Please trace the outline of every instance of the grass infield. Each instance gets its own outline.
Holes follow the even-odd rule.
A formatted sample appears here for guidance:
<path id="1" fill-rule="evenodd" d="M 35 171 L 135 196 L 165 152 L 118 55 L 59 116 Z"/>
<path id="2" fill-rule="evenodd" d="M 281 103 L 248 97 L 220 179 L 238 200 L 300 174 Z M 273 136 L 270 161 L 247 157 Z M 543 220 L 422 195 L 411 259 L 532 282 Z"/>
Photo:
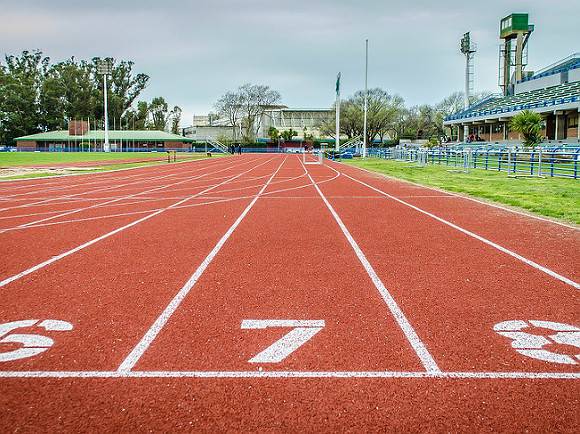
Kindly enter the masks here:
<path id="1" fill-rule="evenodd" d="M 92 173 L 167 163 L 167 154 L 163 152 L 152 153 L 148 152 L 115 152 L 111 153 L 99 152 L 86 153 L 30 152 L 18 152 L 14 153 L 0 153 L 0 169 L 23 169 L 23 173 L 12 176 L 1 176 L 0 180 L 6 180 L 55 176 L 76 173 Z M 189 161 L 208 158 L 205 153 L 177 153 L 177 161 Z M 79 163 L 95 163 L 95 165 L 85 164 L 67 170 L 66 165 L 70 163 L 73 166 Z M 223 154 L 211 154 L 214 156 L 223 156 Z M 45 169 L 41 166 L 53 167 L 50 169 Z"/>
<path id="2" fill-rule="evenodd" d="M 473 169 L 468 173 L 453 171 L 453 167 L 446 166 L 428 165 L 420 168 L 417 164 L 372 158 L 364 160 L 346 160 L 345 163 L 390 176 L 417 183 L 492 201 L 521 209 L 544 216 L 550 217 L 573 223 L 580 224 L 580 182 L 574 179 L 552 178 L 508 178 L 506 172 L 499 172 Z"/>

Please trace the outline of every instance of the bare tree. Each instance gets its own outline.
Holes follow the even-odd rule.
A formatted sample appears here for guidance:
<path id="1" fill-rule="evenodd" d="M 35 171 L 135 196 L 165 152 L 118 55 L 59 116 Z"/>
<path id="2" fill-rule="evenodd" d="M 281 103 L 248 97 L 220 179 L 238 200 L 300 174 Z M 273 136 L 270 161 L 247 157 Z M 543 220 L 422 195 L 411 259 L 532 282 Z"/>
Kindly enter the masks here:
<path id="1" fill-rule="evenodd" d="M 219 99 L 215 105 L 216 110 L 219 116 L 225 119 L 232 128 L 234 142 L 237 135 L 235 130 L 240 129 L 242 108 L 241 105 L 241 101 L 239 93 L 233 92 L 228 92 Z"/>
<path id="2" fill-rule="evenodd" d="M 221 97 L 216 104 L 216 109 L 220 115 L 227 120 L 229 126 L 234 127 L 234 137 L 237 128 L 243 140 L 247 142 L 253 142 L 260 129 L 263 115 L 266 110 L 280 101 L 281 97 L 279 93 L 271 89 L 265 85 L 248 84 L 241 85 L 236 92 L 229 91 Z"/>

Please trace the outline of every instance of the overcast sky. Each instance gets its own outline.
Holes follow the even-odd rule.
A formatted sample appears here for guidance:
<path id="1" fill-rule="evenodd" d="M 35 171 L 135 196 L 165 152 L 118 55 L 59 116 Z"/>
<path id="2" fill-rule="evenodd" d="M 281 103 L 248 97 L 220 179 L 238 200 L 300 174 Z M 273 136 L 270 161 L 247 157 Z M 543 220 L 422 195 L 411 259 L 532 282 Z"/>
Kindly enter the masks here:
<path id="1" fill-rule="evenodd" d="M 464 59 L 459 52 L 459 40 L 464 32 L 471 31 L 478 48 L 475 63 L 475 91 L 497 91 L 499 20 L 511 12 L 530 12 L 530 22 L 537 26 L 529 45 L 529 70 L 537 69 L 580 50 L 580 9 L 578 0 L 488 0 L 484 1 L 454 0 L 399 1 L 383 0 L 222 0 L 200 1 L 168 0 L 99 0 L 90 2 L 67 0 L 0 0 L 0 50 L 7 54 L 15 54 L 23 50 L 40 49 L 55 62 L 73 56 L 80 58 L 107 56 L 134 61 L 136 70 L 151 75 L 150 85 L 142 97 L 148 99 L 160 95 L 184 109 L 183 127 L 190 124 L 191 114 L 206 114 L 222 94 L 246 82 L 267 84 L 281 93 L 284 104 L 293 107 L 328 107 L 333 103 L 335 78 L 338 71 L 342 71 L 342 94 L 347 96 L 364 87 L 364 39 L 369 38 L 369 87 L 380 87 L 403 96 L 408 104 L 435 103 L 463 86 Z"/>

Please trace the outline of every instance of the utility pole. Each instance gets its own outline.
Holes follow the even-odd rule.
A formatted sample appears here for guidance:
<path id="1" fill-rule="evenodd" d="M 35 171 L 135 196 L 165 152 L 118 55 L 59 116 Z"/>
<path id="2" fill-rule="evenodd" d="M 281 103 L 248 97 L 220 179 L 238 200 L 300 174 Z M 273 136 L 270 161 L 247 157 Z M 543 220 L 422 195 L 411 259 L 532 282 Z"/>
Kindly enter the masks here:
<path id="1" fill-rule="evenodd" d="M 341 73 L 339 72 L 337 76 L 336 85 L 336 122 L 335 151 L 339 152 L 340 148 L 340 85 Z"/>
<path id="2" fill-rule="evenodd" d="M 364 117 L 363 138 L 363 148 L 362 157 L 366 159 L 367 153 L 367 122 L 368 100 L 368 38 L 365 41 L 366 50 L 365 57 L 365 86 L 364 93 L 365 91 L 364 100 Z"/>

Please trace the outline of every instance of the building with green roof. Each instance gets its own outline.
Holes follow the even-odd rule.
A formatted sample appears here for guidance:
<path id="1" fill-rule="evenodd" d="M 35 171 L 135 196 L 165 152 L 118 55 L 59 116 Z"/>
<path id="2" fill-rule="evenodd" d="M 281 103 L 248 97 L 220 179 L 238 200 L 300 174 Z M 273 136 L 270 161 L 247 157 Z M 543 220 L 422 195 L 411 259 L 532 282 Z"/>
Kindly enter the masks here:
<path id="1" fill-rule="evenodd" d="M 80 151 L 84 150 L 97 151 L 103 151 L 104 135 L 104 130 L 90 130 L 79 128 L 69 127 L 69 131 L 63 130 L 52 131 L 19 137 L 15 139 L 18 151 Z M 109 130 L 109 141 L 111 145 L 111 150 L 120 151 L 164 151 L 168 150 L 187 151 L 192 149 L 194 139 L 163 131 L 151 130 Z"/>

